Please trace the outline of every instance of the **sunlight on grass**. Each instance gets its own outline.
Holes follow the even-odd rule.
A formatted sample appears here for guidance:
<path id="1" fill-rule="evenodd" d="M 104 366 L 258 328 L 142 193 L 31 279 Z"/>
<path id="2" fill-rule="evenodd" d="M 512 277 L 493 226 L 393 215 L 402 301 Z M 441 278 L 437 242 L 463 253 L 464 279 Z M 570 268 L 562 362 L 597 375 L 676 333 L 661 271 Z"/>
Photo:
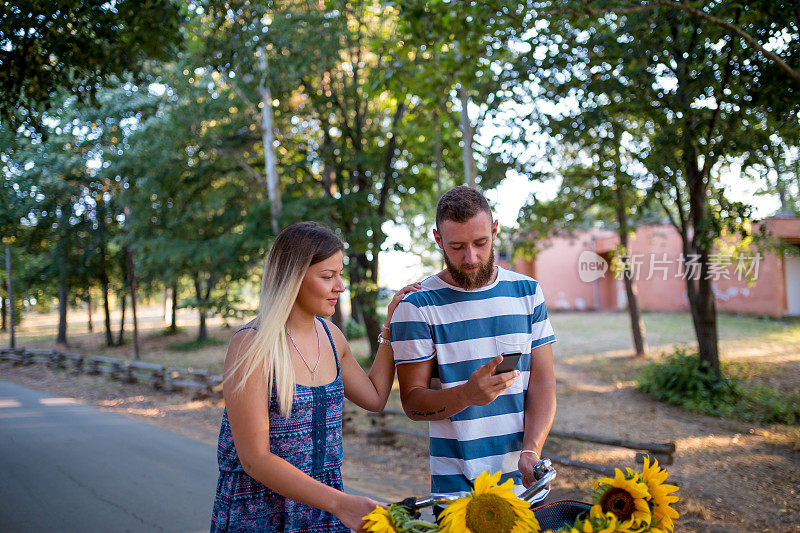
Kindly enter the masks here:
<path id="1" fill-rule="evenodd" d="M 189 341 L 175 343 L 168 345 L 168 348 L 172 350 L 185 352 L 189 351 L 193 351 L 210 346 L 218 346 L 227 344 L 227 341 L 211 337 L 201 340 L 194 339 Z"/>
<path id="2" fill-rule="evenodd" d="M 626 312 L 582 312 L 556 312 L 549 316 L 556 334 L 557 342 L 553 349 L 558 357 L 612 351 L 632 350 L 632 339 L 629 316 Z M 722 345 L 726 347 L 726 341 L 735 341 L 736 345 L 770 342 L 797 344 L 792 349 L 800 349 L 800 322 L 734 315 L 720 314 L 718 318 L 719 337 Z M 691 344 L 695 342 L 695 335 L 690 315 L 683 313 L 643 313 L 646 340 L 652 354 L 676 344 Z"/>
<path id="3" fill-rule="evenodd" d="M 176 328 L 174 331 L 169 327 L 165 327 L 150 334 L 150 337 L 167 337 L 180 334 L 185 332 L 185 328 L 181 327 Z"/>

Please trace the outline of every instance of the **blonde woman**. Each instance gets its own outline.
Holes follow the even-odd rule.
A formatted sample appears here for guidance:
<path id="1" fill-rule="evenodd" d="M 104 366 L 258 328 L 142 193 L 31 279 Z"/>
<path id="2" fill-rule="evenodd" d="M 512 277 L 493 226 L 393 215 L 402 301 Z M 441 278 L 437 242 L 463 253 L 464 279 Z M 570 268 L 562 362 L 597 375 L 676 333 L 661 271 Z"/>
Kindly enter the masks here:
<path id="1" fill-rule="evenodd" d="M 226 405 L 218 443 L 219 477 L 212 517 L 211 531 L 338 532 L 361 531 L 362 517 L 375 508 L 377 502 L 369 498 L 345 494 L 342 490 L 342 406 L 344 396 L 362 408 L 377 412 L 384 408 L 394 380 L 393 352 L 388 340 L 388 327 L 384 327 L 375 359 L 368 376 L 358 365 L 341 330 L 323 317 L 333 315 L 338 297 L 342 293 L 343 243 L 330 229 L 313 222 L 302 222 L 285 229 L 276 239 L 268 255 L 263 275 L 258 318 L 232 335 L 225 362 L 223 391 Z M 418 283 L 399 290 L 388 307 L 387 326 L 395 307 L 407 292 L 416 290 Z"/>

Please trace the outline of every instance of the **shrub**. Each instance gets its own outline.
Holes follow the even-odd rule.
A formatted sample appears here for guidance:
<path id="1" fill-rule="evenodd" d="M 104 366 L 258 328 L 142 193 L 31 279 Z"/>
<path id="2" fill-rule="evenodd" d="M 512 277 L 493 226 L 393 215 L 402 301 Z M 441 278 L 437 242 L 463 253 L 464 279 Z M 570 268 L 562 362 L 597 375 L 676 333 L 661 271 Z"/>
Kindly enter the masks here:
<path id="1" fill-rule="evenodd" d="M 345 335 L 349 340 L 356 339 L 366 336 L 366 329 L 364 325 L 355 320 L 350 320 L 345 323 Z"/>
<path id="2" fill-rule="evenodd" d="M 740 380 L 726 375 L 725 364 L 722 368 L 722 375 L 716 375 L 709 364 L 701 360 L 697 352 L 688 353 L 686 348 L 677 348 L 673 353 L 669 354 L 660 362 L 648 365 L 642 372 L 637 381 L 639 388 L 660 400 L 680 406 L 690 411 L 721 417 L 736 418 L 747 421 L 791 424 L 800 419 L 800 395 L 786 395 L 773 388 L 759 384 L 744 386 Z"/>

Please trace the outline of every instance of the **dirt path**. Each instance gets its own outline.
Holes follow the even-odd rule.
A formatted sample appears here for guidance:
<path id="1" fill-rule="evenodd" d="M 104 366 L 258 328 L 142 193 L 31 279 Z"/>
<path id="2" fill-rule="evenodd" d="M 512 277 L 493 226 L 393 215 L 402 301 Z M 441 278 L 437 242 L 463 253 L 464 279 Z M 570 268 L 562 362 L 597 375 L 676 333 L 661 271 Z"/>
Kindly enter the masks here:
<path id="1" fill-rule="evenodd" d="M 655 442 L 675 441 L 677 448 L 674 464 L 667 466 L 670 473 L 669 481 L 679 485 L 682 499 L 678 506 L 681 531 L 800 531 L 800 453 L 786 433 L 689 413 L 679 408 L 657 402 L 625 383 L 611 384 L 594 379 L 581 370 L 585 357 L 568 358 L 557 365 L 558 385 L 558 409 L 554 428 L 598 434 L 614 435 L 614 428 L 625 428 L 625 437 L 633 440 Z M 571 444 L 558 441 L 553 446 L 571 449 L 569 455 L 584 461 L 617 466 L 632 465 L 634 452 L 613 448 Z"/>
<path id="2" fill-rule="evenodd" d="M 682 410 L 659 403 L 623 384 L 609 384 L 590 377 L 581 370 L 581 359 L 576 357 L 559 362 L 557 366 L 559 404 L 555 427 L 566 430 L 609 435 L 620 434 L 612 428 L 626 428 L 624 436 L 631 439 L 658 442 L 675 441 L 677 445 L 675 464 L 669 466 L 670 480 L 680 485 L 680 494 L 678 531 L 736 532 L 741 531 L 798 532 L 800 521 L 800 452 L 792 449 L 792 442 L 783 434 L 689 414 Z M 51 371 L 41 366 L 17 367 L 0 362 L 0 378 L 59 395 L 74 397 L 84 402 L 161 425 L 207 442 L 215 442 L 222 405 L 218 400 L 195 401 L 176 395 L 157 393 L 142 385 L 123 385 L 100 378 Z M 371 443 L 369 421 L 357 416 L 345 433 L 346 458 L 343 475 L 348 485 L 392 501 L 428 492 L 427 442 L 418 438 L 402 436 L 394 446 Z M 544 451 L 616 467 L 633 466 L 633 451 L 550 438 Z M 581 469 L 557 465 L 558 477 L 549 501 L 565 498 L 588 500 L 592 481 L 600 475 Z"/>

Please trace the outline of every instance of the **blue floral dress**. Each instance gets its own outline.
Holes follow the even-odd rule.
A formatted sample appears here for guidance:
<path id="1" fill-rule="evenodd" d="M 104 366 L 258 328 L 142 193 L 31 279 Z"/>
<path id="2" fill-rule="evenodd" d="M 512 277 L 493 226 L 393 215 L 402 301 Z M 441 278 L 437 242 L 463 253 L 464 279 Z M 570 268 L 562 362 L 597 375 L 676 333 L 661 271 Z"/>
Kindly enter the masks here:
<path id="1" fill-rule="evenodd" d="M 344 389 L 338 357 L 331 335 L 324 321 L 320 320 L 333 347 L 337 365 L 337 375 L 333 382 L 322 386 L 295 385 L 292 410 L 288 419 L 281 416 L 276 394 L 273 389 L 269 403 L 270 451 L 317 480 L 339 490 L 344 490 L 340 469 L 342 462 L 342 412 Z M 308 506 L 284 497 L 268 488 L 245 473 L 241 465 L 233 440 L 226 409 L 223 414 L 217 453 L 220 472 L 212 515 L 211 532 L 350 532 L 337 517 L 325 511 Z"/>

